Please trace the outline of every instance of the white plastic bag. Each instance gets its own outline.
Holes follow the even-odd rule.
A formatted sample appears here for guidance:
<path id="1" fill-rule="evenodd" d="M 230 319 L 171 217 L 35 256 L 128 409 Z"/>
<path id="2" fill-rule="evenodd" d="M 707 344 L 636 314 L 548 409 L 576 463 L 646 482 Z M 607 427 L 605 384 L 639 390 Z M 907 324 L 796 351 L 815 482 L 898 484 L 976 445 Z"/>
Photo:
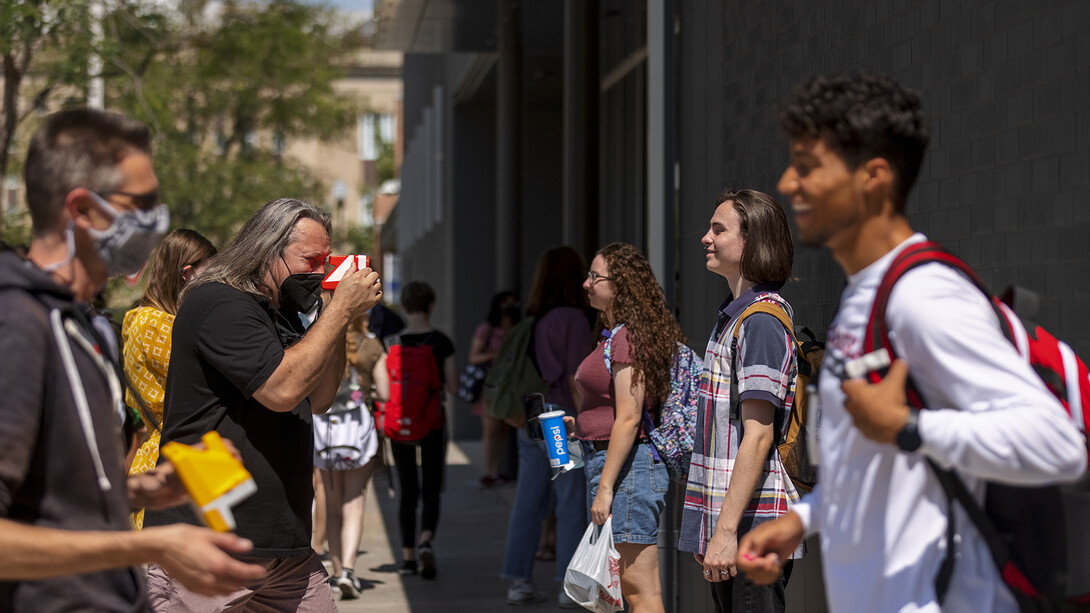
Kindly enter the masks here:
<path id="1" fill-rule="evenodd" d="M 589 610 L 598 613 L 613 613 L 624 608 L 620 589 L 619 568 L 620 556 L 614 546 L 610 516 L 600 528 L 590 523 L 573 555 L 565 573 L 564 590 L 572 600 Z"/>

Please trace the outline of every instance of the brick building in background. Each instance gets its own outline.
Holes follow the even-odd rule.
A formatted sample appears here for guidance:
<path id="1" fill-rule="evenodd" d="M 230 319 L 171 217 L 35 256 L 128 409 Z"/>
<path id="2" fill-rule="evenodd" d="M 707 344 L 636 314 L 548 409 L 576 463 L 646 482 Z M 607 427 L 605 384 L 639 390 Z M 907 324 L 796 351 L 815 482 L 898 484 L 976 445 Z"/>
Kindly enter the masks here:
<path id="1" fill-rule="evenodd" d="M 337 93 L 357 101 L 361 108 L 356 130 L 345 134 L 342 138 L 326 142 L 316 139 L 292 139 L 287 143 L 285 154 L 307 166 L 331 188 L 322 203 L 333 216 L 335 248 L 342 249 L 337 243 L 349 229 L 359 226 L 376 228 L 375 243 L 377 248 L 380 233 L 377 229 L 387 217 L 390 209 L 389 194 L 382 195 L 382 182 L 377 167 L 378 158 L 382 153 L 379 141 L 393 147 L 395 178 L 400 167 L 401 146 L 399 124 L 402 90 L 401 71 L 402 53 L 364 49 L 358 52 L 347 76 L 333 83 Z M 381 266 L 382 258 L 379 252 L 371 254 L 376 265 Z M 380 198 L 384 201 L 382 215 L 378 202 Z"/>

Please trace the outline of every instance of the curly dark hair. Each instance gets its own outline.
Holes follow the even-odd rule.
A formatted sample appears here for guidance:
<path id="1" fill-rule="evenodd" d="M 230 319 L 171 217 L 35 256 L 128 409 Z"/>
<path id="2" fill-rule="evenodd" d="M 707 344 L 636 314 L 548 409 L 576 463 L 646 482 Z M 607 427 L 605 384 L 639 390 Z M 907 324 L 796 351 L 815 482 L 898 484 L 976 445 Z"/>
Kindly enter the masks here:
<path id="1" fill-rule="evenodd" d="M 899 212 L 903 213 L 905 201 L 918 175 L 924 153 L 929 143 L 929 126 L 923 112 L 919 93 L 885 76 L 857 72 L 816 76 L 799 84 L 786 99 L 779 116 L 780 127 L 789 139 L 822 138 L 845 162 L 849 169 L 854 170 L 868 160 L 879 157 L 888 161 L 895 174 L 894 202 Z"/>
<path id="2" fill-rule="evenodd" d="M 670 371 L 678 343 L 688 342 L 677 322 L 667 308 L 664 293 L 643 253 L 634 246 L 624 243 L 611 243 L 597 252 L 605 261 L 614 292 L 611 303 L 607 308 L 613 325 L 625 324 L 633 363 L 633 385 L 643 382 L 645 398 L 657 402 L 665 401 L 670 391 Z M 600 319 L 606 315 L 601 312 Z"/>

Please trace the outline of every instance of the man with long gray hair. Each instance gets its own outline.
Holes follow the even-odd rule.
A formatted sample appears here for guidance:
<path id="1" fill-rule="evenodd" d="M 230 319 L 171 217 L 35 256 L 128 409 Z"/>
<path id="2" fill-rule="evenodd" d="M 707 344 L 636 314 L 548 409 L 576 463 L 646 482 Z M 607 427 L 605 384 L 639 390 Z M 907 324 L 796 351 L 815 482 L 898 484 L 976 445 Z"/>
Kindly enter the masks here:
<path id="1" fill-rule="evenodd" d="M 171 366 L 166 385 L 162 442 L 193 443 L 211 429 L 234 441 L 258 487 L 257 492 L 233 508 L 239 534 L 253 541 L 254 547 L 243 560 L 264 566 L 268 575 L 225 597 L 207 597 L 188 591 L 166 569 L 153 564 L 149 570 L 149 593 L 155 610 L 220 610 L 242 602 L 270 611 L 337 611 L 325 569 L 310 545 L 312 492 L 312 413 L 324 413 L 332 403 L 345 367 L 345 336 L 347 325 L 379 301 L 382 293 L 377 274 L 369 269 L 347 272 L 323 310 L 320 286 L 325 262 L 330 252 L 330 216 L 306 202 L 285 198 L 268 202 L 248 221 L 231 244 L 211 260 L 203 273 L 184 291 L 174 327 Z M 191 510 L 180 508 L 147 514 L 146 525 L 180 522 L 198 523 Z"/>

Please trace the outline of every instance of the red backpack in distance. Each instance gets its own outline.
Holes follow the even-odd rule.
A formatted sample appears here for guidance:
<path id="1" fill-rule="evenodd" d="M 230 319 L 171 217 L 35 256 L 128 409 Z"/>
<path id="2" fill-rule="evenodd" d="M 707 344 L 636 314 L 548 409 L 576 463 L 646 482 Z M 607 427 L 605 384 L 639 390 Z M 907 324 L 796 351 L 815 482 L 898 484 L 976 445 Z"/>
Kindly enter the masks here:
<path id="1" fill-rule="evenodd" d="M 401 442 L 412 442 L 422 440 L 430 431 L 442 426 L 441 387 L 438 365 L 428 341 L 432 338 L 433 331 L 419 345 L 407 346 L 402 344 L 400 335 L 386 338 L 388 353 L 386 362 L 389 379 L 389 398 L 378 411 L 378 426 L 389 439 Z"/>
<path id="2" fill-rule="evenodd" d="M 1035 487 L 1015 486 L 988 482 L 983 509 L 976 501 L 959 476 L 928 460 L 950 501 L 957 500 L 985 540 L 1002 577 L 1023 611 L 1089 610 L 1090 604 L 1090 476 L 1085 475 L 1076 482 Z M 1028 362 L 1084 434 L 1090 418 L 1090 381 L 1086 364 L 1067 345 L 1033 322 L 1037 296 L 1024 288 L 1009 288 L 1002 299 L 992 296 L 973 269 L 933 241 L 908 246 L 894 259 L 879 286 L 865 334 L 863 354 L 886 348 L 891 362 L 895 357 L 885 316 L 889 298 L 895 283 L 909 270 L 928 263 L 941 263 L 960 272 L 988 297 L 1005 336 Z M 947 556 L 936 580 L 940 603 L 951 576 L 955 559 L 952 521 L 947 533 Z M 907 391 L 908 404 L 919 409 L 927 408 L 923 398 L 910 380 Z M 880 382 L 888 367 L 867 374 L 872 383 Z"/>

